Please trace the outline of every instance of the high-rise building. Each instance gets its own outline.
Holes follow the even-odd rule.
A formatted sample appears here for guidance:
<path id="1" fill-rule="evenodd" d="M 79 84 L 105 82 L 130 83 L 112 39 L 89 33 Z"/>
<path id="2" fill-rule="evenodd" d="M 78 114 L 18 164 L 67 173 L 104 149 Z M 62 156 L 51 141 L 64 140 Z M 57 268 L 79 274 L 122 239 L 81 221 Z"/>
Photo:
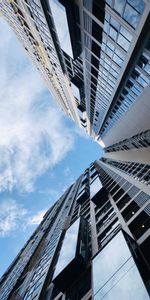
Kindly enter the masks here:
<path id="1" fill-rule="evenodd" d="M 150 82 L 150 2 L 147 0 L 81 0 L 1 0 L 0 7 L 1 12 L 15 32 L 26 50 L 39 70 L 49 88 L 54 94 L 55 98 L 65 112 L 73 118 L 78 125 L 83 127 L 94 139 L 103 144 L 108 135 L 118 127 L 118 123 L 129 109 L 139 98 L 143 98 L 145 92 Z"/>
<path id="2" fill-rule="evenodd" d="M 147 178 L 143 179 L 139 174 L 146 174 L 141 165 L 135 165 L 129 166 L 114 163 L 106 158 L 102 159 L 91 164 L 79 178 L 47 212 L 44 217 L 41 223 L 1 279 L 0 284 L 0 299 L 33 300 L 42 299 L 69 300 L 80 299 L 84 300 L 95 299 L 120 299 L 125 300 L 129 299 L 148 300 L 150 293 L 150 195 L 149 182 Z"/>
<path id="3" fill-rule="evenodd" d="M 26 50 L 39 70 L 48 86 L 63 109 L 78 125 L 83 127 L 90 135 L 105 147 L 105 155 L 99 161 L 95 161 L 48 211 L 45 215 L 42 222 L 0 280 L 0 300 L 44 300 L 65 300 L 118 299 L 126 300 L 130 299 L 145 300 L 149 299 L 150 289 L 150 162 L 150 133 L 149 118 L 150 104 L 149 100 L 150 84 L 150 0 L 144 0 L 49 0 L 0 0 L 0 6 L 1 12 L 15 32 Z"/>

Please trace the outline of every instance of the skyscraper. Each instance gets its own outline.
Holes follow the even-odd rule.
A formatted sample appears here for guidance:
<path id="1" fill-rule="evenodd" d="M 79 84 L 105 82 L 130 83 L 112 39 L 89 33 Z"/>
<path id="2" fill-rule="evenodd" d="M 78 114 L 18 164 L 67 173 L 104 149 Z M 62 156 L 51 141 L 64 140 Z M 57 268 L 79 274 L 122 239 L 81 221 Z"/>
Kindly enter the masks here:
<path id="1" fill-rule="evenodd" d="M 44 79 L 48 87 L 53 93 L 57 101 L 62 108 L 78 125 L 82 127 L 96 140 L 102 144 L 105 144 L 105 140 L 112 130 L 115 132 L 115 128 L 128 110 L 140 97 L 142 98 L 149 85 L 150 79 L 150 1 L 138 0 L 100 0 L 84 0 L 80 1 L 76 0 L 36 0 L 16 1 L 2 0 L 0 4 L 1 13 L 15 31 L 24 47 L 36 65 Z"/>
<path id="2" fill-rule="evenodd" d="M 144 182 L 139 180 L 138 176 L 133 177 L 131 172 L 125 172 L 117 166 L 103 158 L 91 164 L 79 178 L 47 212 L 44 217 L 41 223 L 1 279 L 0 284 L 0 300 L 13 299 L 56 299 L 124 299 L 132 299 L 145 300 L 149 299 L 150 289 L 150 259 L 149 255 L 150 243 L 150 190 L 148 185 Z M 132 166 L 132 171 L 137 170 L 137 166 Z"/>
<path id="3" fill-rule="evenodd" d="M 78 299 L 87 300 L 94 299 L 132 299 L 145 300 L 149 299 L 150 289 L 150 259 L 149 255 L 150 247 L 150 169 L 149 158 L 150 134 L 149 130 L 150 54 L 150 2 L 145 0 L 111 0 L 101 1 L 34 0 L 1 0 L 0 5 L 2 13 L 13 28 L 42 75 L 49 88 L 54 94 L 58 102 L 66 113 L 88 132 L 92 137 L 105 146 L 105 155 L 99 161 L 95 161 L 48 211 L 45 215 L 42 222 L 0 280 L 0 300 L 13 299 L 35 300 L 40 299 L 71 300 Z"/>

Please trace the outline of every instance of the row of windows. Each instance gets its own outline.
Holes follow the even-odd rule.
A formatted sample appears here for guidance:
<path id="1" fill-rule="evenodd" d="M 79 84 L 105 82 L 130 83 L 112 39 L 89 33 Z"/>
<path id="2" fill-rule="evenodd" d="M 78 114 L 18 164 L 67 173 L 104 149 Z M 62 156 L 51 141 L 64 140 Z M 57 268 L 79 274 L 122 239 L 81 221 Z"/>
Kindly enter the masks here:
<path id="1" fill-rule="evenodd" d="M 25 300 L 35 298 L 33 297 L 38 297 L 39 294 L 41 290 L 43 284 L 45 280 L 46 274 L 51 262 L 51 258 L 59 241 L 60 236 L 62 232 L 62 228 L 65 220 L 68 215 L 73 199 L 73 196 L 69 197 L 68 195 L 68 199 L 66 199 L 64 204 L 65 206 L 62 211 L 61 216 L 59 220 L 56 225 L 55 229 L 53 231 L 52 235 L 50 236 L 50 240 L 48 244 L 45 245 L 44 249 L 41 254 L 41 258 L 38 263 L 36 268 L 35 269 L 33 278 L 26 292 L 25 299 L 24 297 Z M 73 190 L 72 188 L 72 192 L 73 194 Z"/>
<path id="2" fill-rule="evenodd" d="M 42 223 L 35 232 L 31 240 L 28 242 L 23 251 L 21 251 L 20 256 L 17 262 L 14 266 L 12 270 L 8 275 L 7 278 L 2 286 L 1 291 L 0 290 L 2 297 L 3 295 L 3 299 L 7 299 L 8 296 L 11 291 L 15 285 L 17 280 L 18 280 L 24 269 L 29 262 L 33 254 L 39 245 L 43 237 L 45 231 L 51 223 L 51 221 L 57 209 L 57 205 L 56 205 L 49 214 L 48 219 L 44 219 Z"/>
<path id="3" fill-rule="evenodd" d="M 112 237 L 115 233 L 118 228 L 120 228 L 120 222 L 119 222 L 113 207 L 109 199 L 101 208 L 95 206 L 95 213 L 96 227 L 98 243 L 98 247 L 100 248 L 104 246 Z M 106 173 L 101 169 L 99 171 L 100 178 L 104 186 L 109 190 L 108 186 L 106 186 L 106 182 L 109 182 L 112 178 Z"/>
<path id="4" fill-rule="evenodd" d="M 116 1 L 110 0 L 106 0 L 106 3 L 112 8 L 127 22 L 128 22 L 135 30 L 138 25 L 140 21 L 141 15 L 143 14 L 144 10 L 145 4 L 143 0 L 125 0 L 121 1 L 115 0 Z"/>
<path id="5" fill-rule="evenodd" d="M 66 89 L 65 85 L 63 81 L 63 76 L 52 40 L 50 36 L 49 31 L 45 22 L 45 18 L 41 9 L 37 4 L 32 1 L 29 1 L 25 3 L 29 11 L 28 16 L 31 20 L 39 34 L 44 47 L 47 53 L 48 60 L 52 62 L 53 68 L 53 76 L 56 76 L 59 83 L 60 89 L 57 89 L 56 92 L 63 102 L 63 106 L 65 106 L 65 110 L 67 110 L 67 105 L 66 107 L 67 99 L 65 93 L 65 89 Z M 36 41 L 30 37 L 31 34 L 26 22 L 17 3 L 10 3 L 13 7 L 11 25 L 13 28 L 15 24 L 14 11 L 21 12 L 17 16 L 18 20 L 20 20 L 20 26 L 15 26 L 15 31 L 18 32 L 19 37 L 23 43 L 25 49 L 29 51 L 32 57 L 34 62 L 37 66 L 49 87 L 49 80 L 52 80 L 52 75 L 49 70 L 46 66 L 40 54 L 39 54 Z M 11 17 L 8 16 L 8 7 L 6 13 L 3 11 L 5 14 L 7 19 Z M 35 50 L 30 47 L 32 45 L 33 47 L 35 42 Z M 23 28 L 25 34 L 20 34 Z M 54 80 L 52 85 L 56 86 L 55 85 Z M 29 40 L 31 44 L 29 46 Z"/>
<path id="6" fill-rule="evenodd" d="M 141 148 L 145 148 L 150 146 L 150 131 L 148 130 L 146 131 L 141 133 L 130 138 L 126 140 L 124 140 L 111 146 L 105 148 L 105 152 L 113 152 L 123 150 L 133 149 L 136 148 L 136 149 Z"/>
<path id="7" fill-rule="evenodd" d="M 141 191 L 136 187 L 127 182 L 114 172 L 107 167 L 103 165 L 101 170 L 100 168 L 101 179 L 103 183 L 112 195 L 114 201 L 115 201 L 118 208 L 122 216 L 126 222 L 128 222 L 129 229 L 135 238 L 138 239 L 149 229 L 150 219 L 149 217 L 150 213 L 150 199 L 149 195 Z M 104 233 L 104 237 L 102 236 L 105 240 L 105 230 Z M 100 244 L 100 237 L 99 242 Z"/>
<path id="8" fill-rule="evenodd" d="M 148 186 L 150 183 L 150 166 L 145 164 L 135 163 L 119 161 L 109 160 L 111 159 L 106 159 L 106 162 L 111 165 L 121 170 L 127 174 L 142 182 L 147 184 Z"/>
<path id="9" fill-rule="evenodd" d="M 45 49 L 47 52 L 48 57 L 52 64 L 54 69 L 54 72 L 56 76 L 60 86 L 61 90 L 61 92 L 65 98 L 66 98 L 64 90 L 65 90 L 65 88 L 63 82 L 63 75 L 61 71 L 60 64 L 59 66 L 58 60 L 50 34 L 48 29 L 47 28 L 47 24 L 46 24 L 44 15 L 43 15 L 40 7 L 34 3 L 33 4 L 30 0 L 30 5 L 28 8 L 31 14 L 31 16 L 33 16 L 35 22 L 35 26 L 41 37 L 41 39 L 45 47 Z"/>
<path id="10" fill-rule="evenodd" d="M 149 47 L 149 40 L 145 48 L 142 52 L 136 64 L 136 65 L 133 69 L 124 87 L 123 88 L 121 93 L 115 105 L 104 124 L 104 125 L 101 131 L 101 137 L 103 137 L 115 123 L 119 120 L 132 104 L 136 101 L 137 97 L 141 95 L 145 88 L 150 82 L 150 53 L 148 49 Z"/>
<path id="11" fill-rule="evenodd" d="M 92 19 L 87 12 L 83 11 L 84 23 L 84 39 L 85 53 L 87 61 L 91 63 L 91 68 L 86 63 L 86 73 L 88 73 L 87 78 L 87 87 L 89 83 L 88 94 L 91 94 L 89 100 L 94 99 L 90 104 L 90 109 L 91 123 L 93 123 L 95 132 L 97 132 L 105 114 L 106 110 L 110 103 L 117 81 L 127 53 L 129 50 L 133 37 L 132 33 L 139 23 L 144 10 L 145 5 L 143 1 L 141 0 L 139 4 L 140 10 L 135 2 L 127 1 L 121 1 L 123 2 L 117 1 L 107 1 L 107 4 L 129 24 L 133 29 L 129 32 L 127 26 L 120 24 L 116 14 L 111 15 L 109 10 L 105 6 L 105 18 L 100 22 L 104 23 L 103 32 L 97 21 L 101 19 L 99 15 L 96 23 L 96 19 Z M 89 6 L 85 0 L 84 4 L 86 8 L 95 15 L 94 4 Z M 92 73 L 94 74 L 93 70 L 96 66 L 98 74 L 96 74 L 94 80 L 89 74 Z M 103 104 L 104 99 L 103 96 L 105 90 L 107 100 L 105 100 L 105 104 Z M 137 93 L 136 87 L 133 87 L 133 93 Z M 103 4 L 99 8 L 99 10 L 103 10 Z M 93 80 L 93 85 L 89 82 Z M 99 63 L 95 61 L 99 59 Z M 127 108 L 125 104 L 123 108 Z M 100 6 L 100 3 L 95 5 Z M 94 90 L 92 90 L 94 86 Z"/>
<path id="12" fill-rule="evenodd" d="M 107 13 L 106 13 L 104 25 L 104 32 L 102 42 L 100 58 L 100 65 L 98 62 L 97 64 L 99 71 L 99 76 L 98 76 L 101 82 L 99 88 L 103 88 L 102 84 L 103 72 L 106 68 L 106 75 L 108 78 L 108 75 L 114 76 L 115 80 L 117 80 L 119 73 L 119 68 L 120 68 L 123 61 L 124 57 L 119 50 L 122 44 L 122 52 L 124 52 L 125 48 L 125 44 L 129 43 L 128 44 L 128 48 L 129 47 L 131 39 L 133 39 L 129 36 L 131 35 L 125 28 L 118 23 L 119 29 L 118 27 L 119 32 L 118 39 L 118 45 L 116 48 L 116 53 L 113 54 L 113 53 L 117 40 L 113 39 L 112 30 L 114 30 L 112 26 L 112 24 L 117 26 L 117 21 L 111 16 Z M 84 14 L 84 24 L 86 31 L 90 34 L 95 22 L 91 20 L 91 19 L 85 12 Z M 93 49 L 92 50 L 96 48 L 92 46 L 92 44 L 96 45 L 91 35 L 92 41 L 89 36 L 85 33 L 84 35 L 85 37 L 85 48 L 86 46 L 89 50 Z M 92 61 L 93 59 L 93 64 L 95 67 L 94 59 L 94 55 L 92 59 L 92 60 L 89 59 L 89 53 L 86 53 L 86 58 L 87 56 L 88 61 Z M 99 33 L 102 30 L 98 24 L 95 24 L 98 28 Z M 99 52 L 97 49 L 96 53 L 98 56 L 98 61 L 99 59 Z M 99 38 L 97 34 L 97 41 L 100 42 L 100 36 Z M 109 89 L 108 79 L 107 81 L 107 86 Z M 92 116 L 94 112 L 94 109 L 92 109 Z M 125 38 L 129 37 L 130 41 Z M 110 67 L 110 64 L 114 65 L 112 66 L 114 67 Z M 113 40 L 113 44 L 112 45 L 111 40 Z M 88 72 L 91 72 L 90 68 Z M 109 18 L 110 20 L 111 23 L 109 23 Z M 113 64 L 113 60 L 114 62 L 116 64 Z M 98 44 L 96 47 L 97 48 L 98 48 Z M 108 44 L 107 48 L 106 44 Z M 110 97 L 109 94 L 108 97 Z M 90 77 L 89 80 L 91 79 Z"/>

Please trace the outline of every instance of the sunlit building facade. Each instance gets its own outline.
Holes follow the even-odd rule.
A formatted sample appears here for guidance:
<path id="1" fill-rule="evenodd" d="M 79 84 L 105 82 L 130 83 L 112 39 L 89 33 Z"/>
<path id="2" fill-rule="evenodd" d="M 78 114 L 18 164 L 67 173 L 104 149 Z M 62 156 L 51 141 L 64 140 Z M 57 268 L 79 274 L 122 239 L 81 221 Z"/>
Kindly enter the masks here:
<path id="1" fill-rule="evenodd" d="M 104 145 L 108 135 L 119 123 L 128 110 L 133 106 L 149 85 L 150 79 L 150 5 L 149 1 L 143 0 L 100 0 L 84 0 L 80 1 L 76 0 L 69 1 L 65 0 L 2 0 L 0 3 L 0 9 L 2 14 L 16 33 L 21 42 L 37 67 L 48 87 L 53 93 L 57 101 L 62 108 L 79 126 L 84 128 L 94 139 Z"/>
<path id="2" fill-rule="evenodd" d="M 92 0 L 73 1 L 61 0 L 1 0 L 0 5 L 0 11 L 15 32 L 60 106 L 69 116 L 91 136 L 105 147 L 105 153 L 102 159 L 94 162 L 48 211 L 45 215 L 42 222 L 0 280 L 0 300 L 44 300 L 65 300 L 130 299 L 145 300 L 149 299 L 150 289 L 150 162 L 150 125 L 149 121 L 150 101 L 150 1 L 142 0 Z"/>
<path id="3" fill-rule="evenodd" d="M 57 35 L 54 27 L 52 23 L 48 24 L 43 11 L 42 4 L 38 1 L 13 1 L 5 0 L 0 2 L 0 12 L 1 14 L 12 28 L 26 51 L 29 55 L 32 61 L 36 66 L 49 90 L 53 94 L 54 98 L 66 114 L 72 118 L 80 127 L 80 120 L 77 111 L 76 99 L 73 95 L 70 85 L 70 82 L 66 74 L 63 56 L 59 44 L 57 46 Z M 51 18 L 49 22 L 52 22 Z"/>
<path id="4" fill-rule="evenodd" d="M 79 178 L 47 212 L 44 217 L 41 223 L 0 280 L 0 300 L 13 299 L 26 300 L 39 299 L 43 300 L 78 299 L 86 300 L 93 299 L 120 299 L 125 300 L 129 299 L 148 300 L 150 293 L 150 258 L 149 254 L 150 244 L 150 195 L 149 182 L 140 178 L 137 174 L 137 166 L 133 166 L 125 171 L 121 165 L 117 165 L 103 158 L 91 164 Z M 138 166 L 138 170 L 142 172 L 142 166 Z M 132 172 L 128 171 L 132 168 Z"/>

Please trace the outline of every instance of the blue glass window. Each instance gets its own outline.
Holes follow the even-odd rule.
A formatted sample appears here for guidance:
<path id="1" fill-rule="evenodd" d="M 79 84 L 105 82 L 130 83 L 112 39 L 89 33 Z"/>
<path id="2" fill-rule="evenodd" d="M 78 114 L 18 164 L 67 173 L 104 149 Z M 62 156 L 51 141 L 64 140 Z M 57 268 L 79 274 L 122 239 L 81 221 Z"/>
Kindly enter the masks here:
<path id="1" fill-rule="evenodd" d="M 99 178 L 98 177 L 93 181 L 95 182 L 92 182 L 91 186 L 90 184 L 90 192 L 91 198 L 95 196 L 98 191 L 102 188 L 102 185 Z"/>
<path id="2" fill-rule="evenodd" d="M 128 50 L 130 46 L 130 44 L 128 40 L 120 34 L 118 36 L 118 40 L 117 41 L 120 46 L 127 51 L 128 51 Z"/>
<path id="3" fill-rule="evenodd" d="M 126 4 L 126 5 L 123 17 L 124 17 L 124 18 L 132 27 L 136 28 L 140 20 L 140 15 L 135 9 L 130 6 L 131 5 Z"/>
<path id="4" fill-rule="evenodd" d="M 122 17 L 124 9 L 124 8 L 126 1 L 124 0 L 115 0 L 114 3 L 114 8 Z"/>
<path id="5" fill-rule="evenodd" d="M 128 0 L 128 4 L 129 2 L 131 6 L 133 6 L 141 15 L 143 13 L 145 6 L 144 1 L 142 0 Z"/>
<path id="6" fill-rule="evenodd" d="M 142 15 L 144 11 L 145 5 L 143 0 L 113 0 L 115 1 L 106 0 L 107 4 L 111 6 L 119 15 L 129 23 L 132 27 L 136 29 L 136 28 L 139 23 L 141 16 Z"/>
<path id="7" fill-rule="evenodd" d="M 94 296 L 94 300 L 98 300 L 102 299 L 109 300 L 111 299 L 120 300 L 134 299 L 139 300 L 148 300 L 149 298 L 148 294 L 138 270 L 131 253 L 128 247 L 122 231 L 120 231 L 103 249 L 93 260 L 93 276 Z"/>
<path id="8" fill-rule="evenodd" d="M 75 223 L 73 223 L 71 227 L 67 230 L 63 243 L 58 261 L 56 267 L 54 275 L 54 279 L 73 259 L 74 259 L 76 251 L 77 241 L 78 237 L 79 225 L 80 219 L 77 219 Z M 69 244 L 69 248 L 68 246 Z"/>

